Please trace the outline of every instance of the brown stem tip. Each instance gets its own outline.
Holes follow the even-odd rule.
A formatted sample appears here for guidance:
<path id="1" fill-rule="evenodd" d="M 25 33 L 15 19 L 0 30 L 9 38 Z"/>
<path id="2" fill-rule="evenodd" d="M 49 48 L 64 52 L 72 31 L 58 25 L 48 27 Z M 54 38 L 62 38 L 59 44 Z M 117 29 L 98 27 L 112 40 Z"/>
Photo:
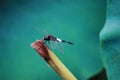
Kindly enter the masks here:
<path id="1" fill-rule="evenodd" d="M 45 44 L 44 41 L 40 40 L 36 40 L 35 42 L 30 45 L 39 53 L 39 55 L 43 57 L 45 61 L 48 61 L 50 58 L 48 54 L 48 48 Z"/>

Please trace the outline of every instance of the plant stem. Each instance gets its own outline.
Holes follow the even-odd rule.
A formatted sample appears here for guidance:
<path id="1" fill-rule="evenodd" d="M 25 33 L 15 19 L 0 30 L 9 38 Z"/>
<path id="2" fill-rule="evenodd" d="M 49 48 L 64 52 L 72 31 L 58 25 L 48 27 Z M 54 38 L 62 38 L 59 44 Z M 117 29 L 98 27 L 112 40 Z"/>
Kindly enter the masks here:
<path id="1" fill-rule="evenodd" d="M 40 40 L 36 41 L 36 42 L 32 44 L 32 46 L 44 59 L 53 69 L 54 70 L 60 75 L 63 80 L 78 80 L 76 78 L 67 68 L 58 58 L 45 44 L 42 40 Z"/>

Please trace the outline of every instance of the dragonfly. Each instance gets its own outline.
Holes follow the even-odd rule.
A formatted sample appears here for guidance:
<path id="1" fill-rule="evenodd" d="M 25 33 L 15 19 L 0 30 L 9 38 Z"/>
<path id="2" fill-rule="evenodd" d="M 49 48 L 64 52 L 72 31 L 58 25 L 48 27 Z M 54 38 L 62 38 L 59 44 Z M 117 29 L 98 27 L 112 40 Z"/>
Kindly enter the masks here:
<path id="1" fill-rule="evenodd" d="M 52 41 L 61 42 L 67 43 L 71 45 L 73 45 L 73 43 L 68 41 L 63 40 L 54 36 L 50 34 L 48 35 L 43 37 L 43 40 L 46 42 Z"/>
<path id="2" fill-rule="evenodd" d="M 48 35 L 44 36 L 42 40 L 47 44 L 49 44 L 51 48 L 52 47 L 54 49 L 57 47 L 60 52 L 63 53 L 64 53 L 64 51 L 62 47 L 62 43 L 61 45 L 62 42 L 65 43 L 72 45 L 73 45 L 73 43 L 69 41 L 63 40 L 59 38 L 52 35 L 53 34 L 49 34 L 45 31 L 42 31 L 38 28 L 37 28 L 42 34 L 43 32 L 47 34 Z"/>

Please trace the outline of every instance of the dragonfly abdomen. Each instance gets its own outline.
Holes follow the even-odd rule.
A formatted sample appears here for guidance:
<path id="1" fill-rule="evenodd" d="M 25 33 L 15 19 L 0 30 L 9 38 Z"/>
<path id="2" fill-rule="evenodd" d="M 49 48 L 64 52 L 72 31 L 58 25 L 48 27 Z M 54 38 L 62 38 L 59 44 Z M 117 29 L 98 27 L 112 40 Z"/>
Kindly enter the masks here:
<path id="1" fill-rule="evenodd" d="M 69 41 L 62 40 L 62 42 L 65 42 L 72 45 L 74 44 L 71 42 L 67 42 Z"/>

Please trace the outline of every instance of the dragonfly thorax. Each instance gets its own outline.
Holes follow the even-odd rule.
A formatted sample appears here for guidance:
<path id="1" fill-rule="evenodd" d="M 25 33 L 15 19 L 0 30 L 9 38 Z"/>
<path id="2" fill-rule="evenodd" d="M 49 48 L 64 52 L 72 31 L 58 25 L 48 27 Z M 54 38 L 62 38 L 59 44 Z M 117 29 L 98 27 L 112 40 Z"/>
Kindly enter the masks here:
<path id="1" fill-rule="evenodd" d="M 43 39 L 47 41 L 56 41 L 56 37 L 55 37 L 51 35 L 47 35 L 49 36 L 44 36 L 44 38 Z"/>
<path id="2" fill-rule="evenodd" d="M 50 36 L 44 36 L 43 38 L 44 40 L 48 40 L 49 41 L 50 40 Z"/>

